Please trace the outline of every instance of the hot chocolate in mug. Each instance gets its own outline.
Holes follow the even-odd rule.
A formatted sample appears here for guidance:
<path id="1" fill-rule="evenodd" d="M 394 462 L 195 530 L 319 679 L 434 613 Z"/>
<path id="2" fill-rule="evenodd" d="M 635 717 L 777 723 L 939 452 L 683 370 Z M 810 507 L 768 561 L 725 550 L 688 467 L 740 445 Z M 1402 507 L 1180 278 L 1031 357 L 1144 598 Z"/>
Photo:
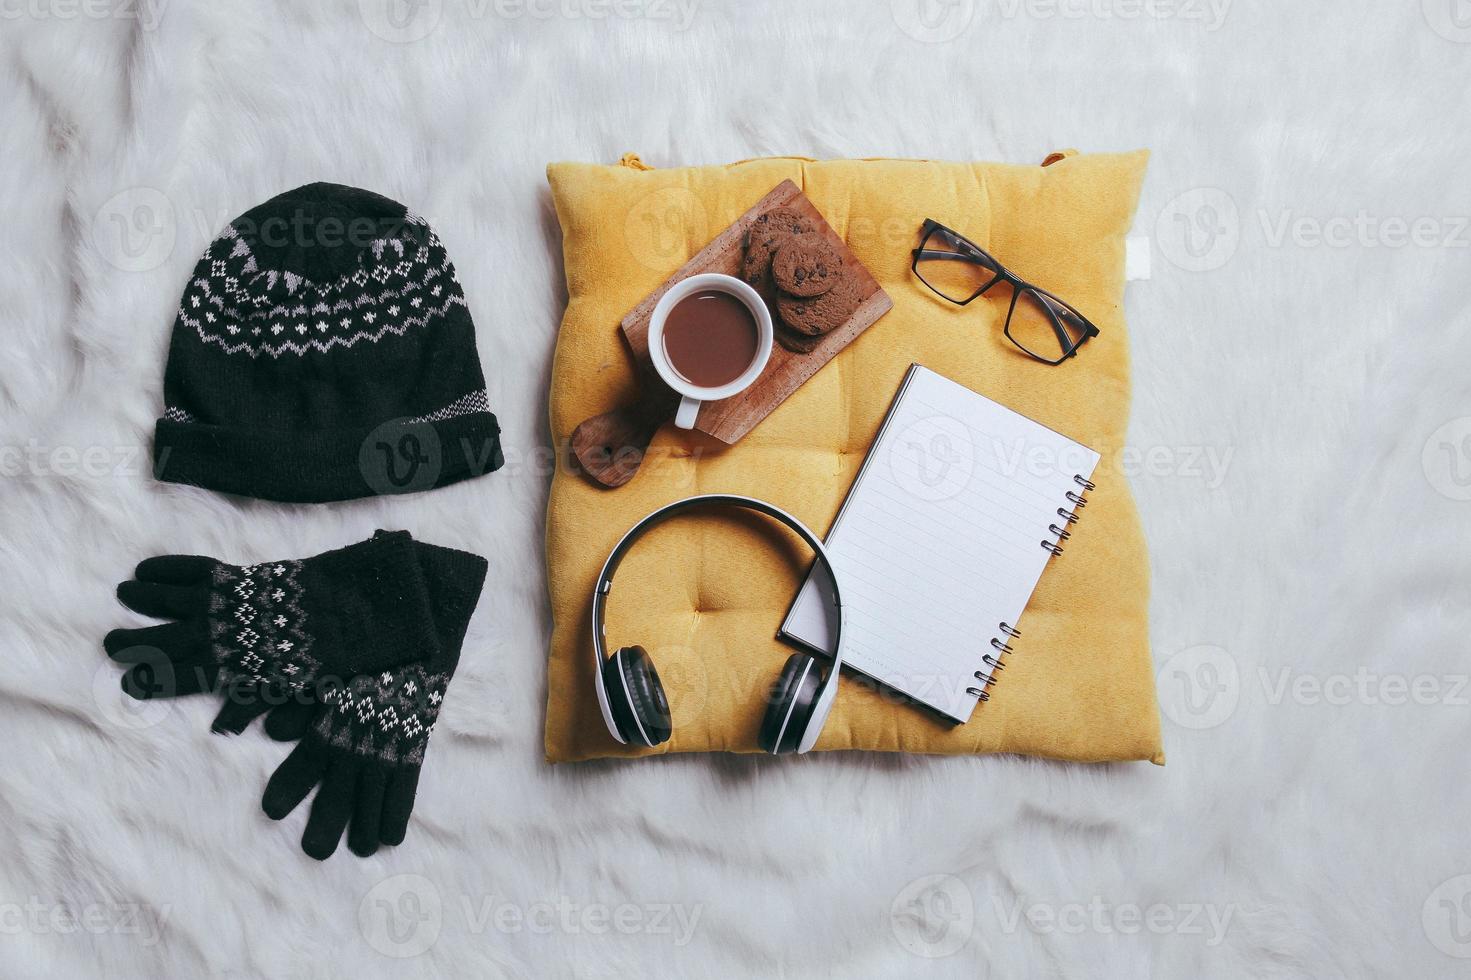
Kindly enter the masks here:
<path id="1" fill-rule="evenodd" d="M 648 336 L 651 360 L 660 378 L 682 397 L 674 423 L 682 429 L 692 429 L 702 403 L 728 398 L 746 389 L 761 375 L 773 350 L 774 332 L 770 312 L 756 290 L 738 278 L 716 273 L 701 273 L 678 282 L 661 297 L 652 312 Z"/>

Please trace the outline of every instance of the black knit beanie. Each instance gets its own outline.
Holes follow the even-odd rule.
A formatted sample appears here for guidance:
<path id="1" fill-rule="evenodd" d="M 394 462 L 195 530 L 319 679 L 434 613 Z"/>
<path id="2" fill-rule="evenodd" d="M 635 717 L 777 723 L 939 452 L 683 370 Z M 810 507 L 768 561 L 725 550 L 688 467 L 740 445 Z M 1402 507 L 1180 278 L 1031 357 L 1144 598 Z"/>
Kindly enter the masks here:
<path id="1" fill-rule="evenodd" d="M 164 381 L 165 411 L 155 430 L 155 473 L 164 480 L 272 500 L 318 502 L 431 489 L 495 470 L 503 463 L 497 420 L 490 411 L 471 321 L 458 278 L 442 244 L 423 219 L 386 197 L 340 184 L 314 183 L 277 196 L 240 216 L 205 250 L 179 304 Z"/>

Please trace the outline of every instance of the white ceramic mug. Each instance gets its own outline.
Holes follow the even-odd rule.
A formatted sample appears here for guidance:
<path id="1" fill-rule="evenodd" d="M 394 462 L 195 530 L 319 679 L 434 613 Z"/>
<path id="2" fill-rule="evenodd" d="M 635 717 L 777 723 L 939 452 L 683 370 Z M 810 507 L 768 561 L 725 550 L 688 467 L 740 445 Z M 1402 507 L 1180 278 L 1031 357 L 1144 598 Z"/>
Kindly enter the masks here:
<path id="1" fill-rule="evenodd" d="M 700 408 L 704 402 L 728 398 L 746 389 L 761 375 L 769 359 L 774 344 L 774 329 L 769 310 L 755 289 L 741 279 L 717 273 L 702 273 L 687 278 L 674 285 L 660 298 L 651 315 L 648 339 L 651 360 L 661 379 L 682 398 L 675 419 L 676 426 L 683 429 L 693 429 Z M 757 351 L 748 367 L 732 381 L 720 387 L 704 387 L 692 384 L 678 373 L 669 361 L 664 342 L 664 328 L 669 312 L 685 297 L 702 290 L 717 290 L 738 298 L 752 314 L 758 329 Z"/>

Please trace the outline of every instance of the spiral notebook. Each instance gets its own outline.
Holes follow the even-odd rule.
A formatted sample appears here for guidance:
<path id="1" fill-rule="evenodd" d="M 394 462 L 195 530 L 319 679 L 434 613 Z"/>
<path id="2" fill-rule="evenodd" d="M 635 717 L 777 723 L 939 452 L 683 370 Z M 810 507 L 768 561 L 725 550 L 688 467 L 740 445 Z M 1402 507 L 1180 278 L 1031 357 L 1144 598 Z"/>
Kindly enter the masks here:
<path id="1" fill-rule="evenodd" d="M 1100 454 L 922 366 L 912 364 L 826 540 L 842 586 L 846 623 L 845 664 L 963 724 L 979 701 L 986 701 L 1008 654 L 1021 642 L 1024 610 L 1049 561 L 1062 554 L 1086 502 Z M 827 654 L 836 617 L 826 576 L 814 568 L 794 600 L 779 632 L 780 639 Z"/>

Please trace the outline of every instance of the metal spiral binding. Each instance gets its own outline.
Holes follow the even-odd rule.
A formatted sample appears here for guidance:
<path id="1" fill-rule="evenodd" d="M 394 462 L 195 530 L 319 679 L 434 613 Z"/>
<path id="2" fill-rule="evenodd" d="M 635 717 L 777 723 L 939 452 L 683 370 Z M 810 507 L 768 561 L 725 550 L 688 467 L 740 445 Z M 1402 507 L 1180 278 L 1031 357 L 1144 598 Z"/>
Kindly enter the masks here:
<path id="1" fill-rule="evenodd" d="M 989 701 L 989 693 L 982 688 L 968 687 L 967 692 L 972 694 L 983 702 Z M 999 681 L 993 676 L 982 676 L 978 670 L 974 675 L 985 687 L 993 686 Z"/>
<path id="2" fill-rule="evenodd" d="M 1073 506 L 1071 511 L 1060 506 L 1055 512 L 1064 524 L 1050 524 L 1048 530 L 1057 540 L 1042 540 L 1039 545 L 1049 552 L 1052 557 L 1057 557 L 1065 553 L 1060 543 L 1069 539 L 1072 533 L 1070 527 L 1078 522 L 1079 516 L 1077 512 L 1087 505 L 1087 499 L 1078 492 L 1069 489 L 1065 494 L 1066 499 Z M 1073 480 L 1083 493 L 1096 489 L 1096 484 L 1079 474 L 1075 474 Z"/>
<path id="3" fill-rule="evenodd" d="M 1058 540 L 1042 539 L 1039 545 L 1055 557 L 1065 553 L 1059 542 L 1069 540 L 1072 534 L 1070 527 L 1079 521 L 1078 512 L 1088 503 L 1081 493 L 1070 490 L 1064 493 L 1073 510 L 1058 506 L 1056 513 L 1063 524 L 1049 523 L 1048 531 Z M 983 703 L 991 700 L 987 689 L 997 683 L 995 673 L 1005 668 L 999 657 L 986 653 L 982 659 L 990 671 L 977 670 L 972 674 L 981 686 L 968 686 L 965 691 Z M 989 644 L 1001 655 L 1013 654 L 1014 650 L 1010 643 L 1000 637 L 992 637 Z M 1074 474 L 1073 481 L 1083 493 L 1095 490 L 1097 485 L 1080 474 Z M 999 632 L 1008 639 L 1018 639 L 1021 633 L 1006 622 L 998 623 Z"/>
<path id="4" fill-rule="evenodd" d="M 966 692 L 983 702 L 989 701 L 989 693 L 985 689 L 999 682 L 993 673 L 1004 669 L 1004 665 L 999 657 L 988 653 L 983 655 L 983 661 L 992 670 L 988 674 L 978 670 L 972 673 L 975 679 L 982 683 L 980 687 L 971 686 L 966 688 Z M 993 637 L 990 641 L 992 647 L 1002 654 L 1010 654 L 1014 652 L 1012 646 L 999 637 Z M 1022 634 L 1009 624 L 1002 622 L 997 625 L 1000 633 L 1010 639 L 1018 639 Z"/>

